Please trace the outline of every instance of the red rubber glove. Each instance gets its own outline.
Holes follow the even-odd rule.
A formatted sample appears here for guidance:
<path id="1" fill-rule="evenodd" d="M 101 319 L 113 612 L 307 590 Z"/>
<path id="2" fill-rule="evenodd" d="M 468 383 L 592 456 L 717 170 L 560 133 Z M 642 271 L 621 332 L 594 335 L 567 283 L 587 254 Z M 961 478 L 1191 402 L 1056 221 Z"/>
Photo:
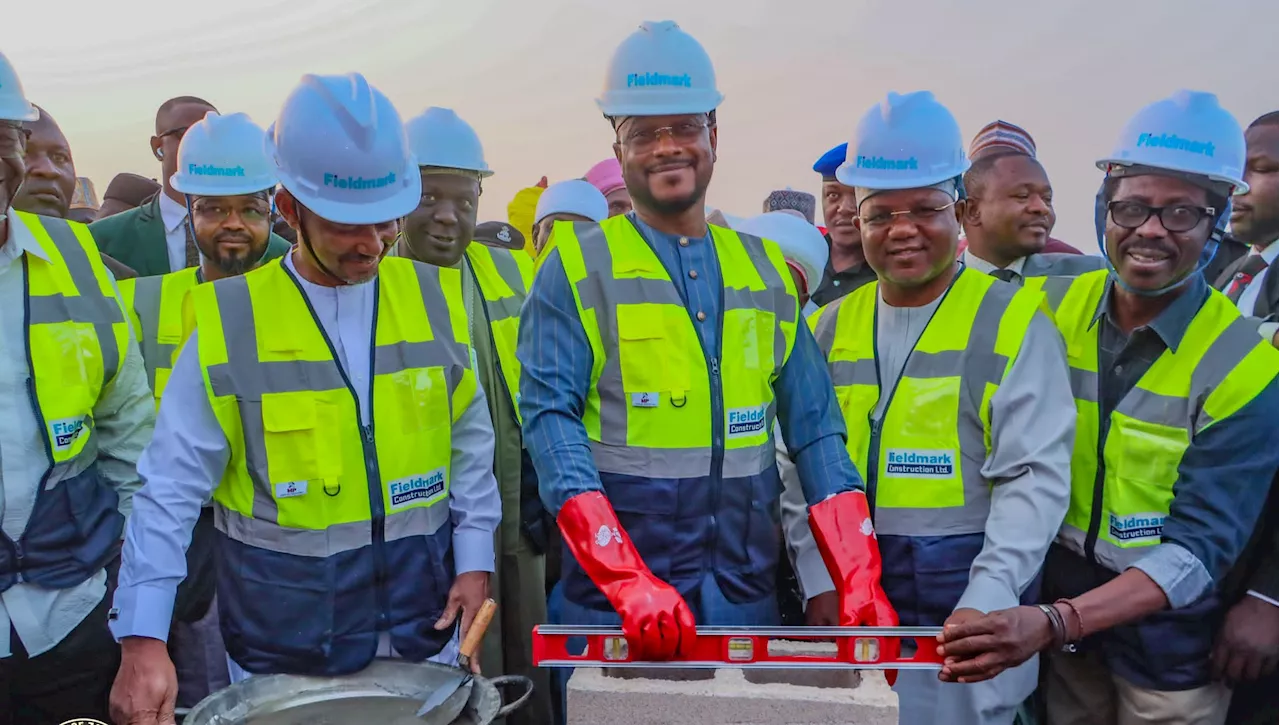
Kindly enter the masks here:
<path id="1" fill-rule="evenodd" d="M 838 494 L 809 508 L 810 526 L 818 547 L 840 597 L 840 626 L 896 627 L 899 623 L 898 615 L 880 585 L 881 560 L 865 494 L 859 490 Z M 897 639 L 891 640 L 883 657 L 897 659 L 900 650 Z M 896 670 L 886 670 L 886 676 L 891 686 L 896 679 Z"/>
<path id="2" fill-rule="evenodd" d="M 624 634 L 636 659 L 646 661 L 669 660 L 691 646 L 696 633 L 694 614 L 682 597 L 672 586 L 653 575 L 622 528 L 612 507 L 601 492 L 588 492 L 572 497 L 562 507 L 556 519 L 564 540 L 580 565 L 621 616 Z"/>

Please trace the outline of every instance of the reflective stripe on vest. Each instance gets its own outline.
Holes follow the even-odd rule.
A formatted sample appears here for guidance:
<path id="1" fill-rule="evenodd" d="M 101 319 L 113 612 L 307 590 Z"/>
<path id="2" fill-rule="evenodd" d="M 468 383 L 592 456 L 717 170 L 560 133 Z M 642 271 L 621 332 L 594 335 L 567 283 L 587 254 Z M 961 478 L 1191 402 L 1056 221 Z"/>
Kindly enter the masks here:
<path id="1" fill-rule="evenodd" d="M 723 477 L 751 477 L 774 465 L 775 455 L 771 434 L 775 412 L 772 384 L 793 349 L 798 308 L 794 284 L 776 244 L 716 226 L 710 227 L 723 281 L 721 348 L 730 354 L 706 359 L 691 315 L 664 266 L 627 216 L 619 215 L 599 224 L 557 222 L 554 234 L 593 355 L 592 384 L 586 400 L 583 421 L 600 472 L 679 479 L 704 477 L 713 473 L 713 384 L 721 391 L 723 410 Z"/>
<path id="2" fill-rule="evenodd" d="M 532 262 L 524 252 L 519 252 L 520 261 L 511 251 L 495 249 L 474 242 L 467 247 L 467 256 L 484 299 L 484 306 L 498 360 L 499 373 L 505 382 L 517 423 L 521 421 L 519 410 L 519 393 L 520 367 L 516 354 L 520 311 L 531 279 Z"/>
<path id="3" fill-rule="evenodd" d="M 97 459 L 97 442 L 94 433 L 93 409 L 104 387 L 115 379 L 130 338 L 129 324 L 87 225 L 17 211 L 12 218 L 26 227 L 49 258 L 47 262 L 34 255 L 24 254 L 27 351 L 37 415 L 44 429 L 46 450 L 52 465 L 45 479 L 46 487 L 82 472 Z"/>
<path id="4" fill-rule="evenodd" d="M 148 382 L 158 406 L 181 344 L 186 338 L 183 321 L 183 301 L 188 291 L 199 283 L 198 268 L 192 267 L 164 275 L 129 279 L 121 282 L 120 287 L 127 309 L 130 309 L 147 373 Z"/>
<path id="5" fill-rule="evenodd" d="M 965 267 L 953 282 L 908 358 L 896 387 L 884 390 L 877 371 L 876 346 L 878 283 L 867 284 L 814 316 L 815 336 L 825 354 L 848 431 L 847 448 L 855 464 L 867 479 L 873 503 L 877 530 L 881 535 L 934 536 L 984 532 L 990 504 L 990 485 L 980 472 L 990 448 L 989 402 L 1017 355 L 1031 321 L 1043 298 L 1035 290 L 996 284 L 994 278 Z M 892 397 L 878 426 L 871 422 L 882 393 Z"/>
<path id="6" fill-rule="evenodd" d="M 1092 529 L 1097 538 L 1093 553 L 1099 564 L 1121 573 L 1161 540 L 1164 522 L 1173 500 L 1180 462 L 1194 436 L 1253 400 L 1277 375 L 1280 357 L 1224 295 L 1212 290 L 1188 327 L 1176 351 L 1166 350 L 1110 414 L 1110 429 L 1105 441 L 1099 446 L 1100 425 L 1098 351 L 1099 324 L 1093 324 L 1106 287 L 1109 272 L 1102 270 L 1077 277 L 1063 298 L 1054 317 L 1066 343 L 1077 416 L 1077 430 L 1072 462 L 1072 496 L 1058 541 L 1076 553 L 1087 557 L 1086 542 Z M 1092 505 L 1100 485 L 1102 510 L 1095 512 Z M 1099 455 L 1104 469 L 1099 477 Z"/>
<path id="7" fill-rule="evenodd" d="M 362 426 L 356 398 L 296 280 L 277 260 L 246 274 L 191 289 L 203 375 L 212 406 L 230 445 L 230 462 L 214 497 L 220 530 L 233 539 L 257 548 L 303 556 L 326 556 L 371 544 L 372 520 L 385 517 L 384 541 L 432 533 L 450 521 L 448 504 L 451 427 L 475 396 L 476 379 L 470 365 L 469 338 L 458 275 L 443 280 L 435 267 L 389 256 L 380 264 L 372 369 L 371 426 Z M 260 337 L 259 324 L 270 330 Z"/>

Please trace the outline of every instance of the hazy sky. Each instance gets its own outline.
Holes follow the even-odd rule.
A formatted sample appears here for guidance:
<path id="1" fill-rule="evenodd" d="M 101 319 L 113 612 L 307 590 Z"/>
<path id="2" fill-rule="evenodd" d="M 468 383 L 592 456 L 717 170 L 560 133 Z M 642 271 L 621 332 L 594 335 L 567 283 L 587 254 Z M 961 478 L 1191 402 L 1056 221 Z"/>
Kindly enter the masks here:
<path id="1" fill-rule="evenodd" d="M 78 171 L 94 180 L 100 195 L 115 172 L 159 175 L 148 145 L 158 104 L 172 95 L 204 96 L 225 112 L 244 111 L 265 127 L 302 74 L 360 71 L 391 98 L 406 119 L 433 105 L 453 107 L 478 130 L 495 176 L 486 182 L 480 217 L 500 220 L 513 193 L 545 174 L 553 181 L 578 176 L 611 153 L 612 132 L 595 107 L 610 51 L 643 20 L 673 19 L 702 42 L 714 61 L 725 101 L 720 110 L 720 153 L 708 201 L 735 215 L 755 214 L 768 191 L 786 186 L 816 192 L 820 184 L 810 165 L 823 151 L 848 138 L 861 114 L 889 91 L 932 90 L 956 115 L 967 138 L 996 117 L 1022 125 L 1032 133 L 1056 191 L 1057 237 L 1092 250 L 1091 200 L 1101 177 L 1092 162 L 1107 152 L 1123 123 L 1137 108 L 1183 87 L 1213 91 L 1244 124 L 1278 105 L 1278 6 L 1276 0 L 1142 0 L 1018 2 L 903 0 L 653 0 L 634 2 L 380 0 L 362 3 L 351 0 L 220 0 L 196 3 L 153 0 L 117 0 L 95 4 L 12 3 L 0 28 L 0 47 L 17 67 L 28 95 L 57 119 L 71 141 Z"/>

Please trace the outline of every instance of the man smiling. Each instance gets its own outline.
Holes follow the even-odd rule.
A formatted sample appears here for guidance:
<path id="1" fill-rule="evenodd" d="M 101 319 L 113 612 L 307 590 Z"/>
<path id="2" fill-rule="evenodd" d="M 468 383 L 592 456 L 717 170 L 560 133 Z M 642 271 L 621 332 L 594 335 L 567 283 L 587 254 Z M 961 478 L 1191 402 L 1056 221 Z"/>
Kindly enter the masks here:
<path id="1" fill-rule="evenodd" d="M 1219 598 L 1223 578 L 1234 568 L 1264 507 L 1277 467 L 1277 353 L 1224 295 L 1209 289 L 1201 273 L 1216 247 L 1230 195 L 1244 193 L 1245 139 L 1237 121 L 1209 93 L 1182 91 L 1141 110 L 1123 129 L 1114 153 L 1098 163 L 1107 172 L 1095 213 L 1100 245 L 1112 267 L 1074 279 L 1054 278 L 1044 285 L 1067 348 L 1077 418 L 1070 506 L 1044 567 L 1045 604 L 1007 609 L 946 630 L 944 681 L 976 682 L 991 677 L 1041 651 L 1048 651 L 1045 686 L 1050 725 L 1110 725 L 1140 721 L 1188 725 L 1223 723 L 1231 691 L 1211 678 L 1210 651 L 1225 608 Z"/>

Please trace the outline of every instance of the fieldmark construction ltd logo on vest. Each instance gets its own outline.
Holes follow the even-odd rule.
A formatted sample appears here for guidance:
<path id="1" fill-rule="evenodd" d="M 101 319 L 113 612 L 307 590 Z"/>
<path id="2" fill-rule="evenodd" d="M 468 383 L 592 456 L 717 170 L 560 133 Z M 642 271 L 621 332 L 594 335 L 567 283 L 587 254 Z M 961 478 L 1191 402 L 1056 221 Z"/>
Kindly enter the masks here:
<path id="1" fill-rule="evenodd" d="M 389 172 L 386 176 L 369 179 L 363 177 L 341 176 L 329 173 L 324 174 L 324 186 L 350 190 L 370 190 L 388 187 L 396 182 L 396 172 Z"/>
<path id="2" fill-rule="evenodd" d="M 859 155 L 856 158 L 856 166 L 859 168 L 879 170 L 918 170 L 918 162 L 915 156 L 904 159 L 894 159 L 877 156 L 870 157 Z"/>
<path id="3" fill-rule="evenodd" d="M 230 167 L 222 167 L 210 164 L 188 164 L 188 174 L 195 176 L 239 177 L 245 177 L 245 172 L 242 166 Z"/>
<path id="4" fill-rule="evenodd" d="M 387 486 L 391 509 L 396 510 L 422 501 L 431 502 L 445 494 L 445 468 L 440 468 L 426 474 L 413 476 L 389 482 Z"/>
<path id="5" fill-rule="evenodd" d="M 1138 137 L 1136 145 L 1140 148 L 1144 147 L 1151 148 L 1163 148 L 1189 152 L 1190 153 L 1203 155 L 1210 158 L 1214 156 L 1215 148 L 1213 142 L 1199 142 L 1182 138 L 1174 134 L 1157 134 L 1143 133 Z"/>
<path id="6" fill-rule="evenodd" d="M 956 471 L 955 461 L 956 455 L 952 450 L 902 449 L 891 449 L 886 450 L 885 461 L 885 477 L 929 478 L 949 478 L 954 476 Z"/>
<path id="7" fill-rule="evenodd" d="M 766 405 L 732 409 L 727 411 L 727 437 L 731 439 L 755 435 L 765 430 L 766 418 Z"/>
<path id="8" fill-rule="evenodd" d="M 50 423 L 51 441 L 54 451 L 64 451 L 69 450 L 83 429 L 84 421 L 83 417 L 77 417 L 57 420 Z"/>
<path id="9" fill-rule="evenodd" d="M 1109 514 L 1109 529 L 1112 538 L 1119 542 L 1159 541 L 1162 535 L 1165 516 L 1154 512 L 1145 512 L 1122 516 L 1118 516 L 1113 513 Z"/>
<path id="10" fill-rule="evenodd" d="M 627 88 L 661 86 L 687 88 L 692 88 L 692 80 L 690 74 L 674 75 L 652 72 L 645 72 L 641 73 L 632 73 L 627 75 Z"/>

